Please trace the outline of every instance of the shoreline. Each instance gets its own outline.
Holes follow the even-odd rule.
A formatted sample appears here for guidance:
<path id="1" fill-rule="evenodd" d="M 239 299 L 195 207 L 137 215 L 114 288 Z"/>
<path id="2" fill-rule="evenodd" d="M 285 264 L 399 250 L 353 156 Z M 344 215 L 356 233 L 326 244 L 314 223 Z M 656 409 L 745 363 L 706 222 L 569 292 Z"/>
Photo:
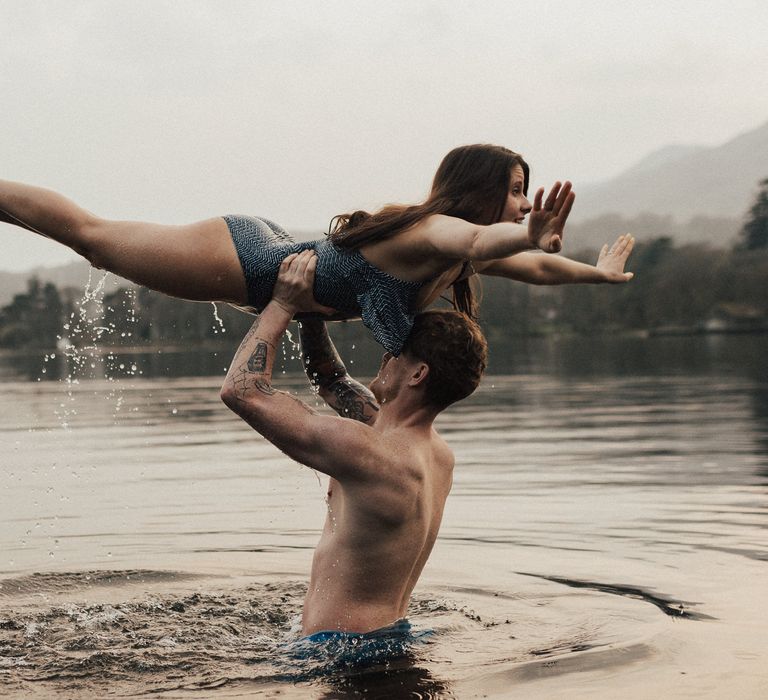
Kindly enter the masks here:
<path id="1" fill-rule="evenodd" d="M 603 337 L 644 339 L 662 337 L 726 336 L 755 336 L 768 334 L 768 325 L 748 328 L 731 327 L 715 328 L 666 326 L 666 327 L 625 330 L 618 332 L 614 329 L 608 328 L 597 329 L 589 335 L 577 332 L 552 330 L 538 333 L 529 333 L 517 337 L 526 339 L 569 338 L 586 338 Z M 191 351 L 190 345 L 180 344 L 150 344 L 148 345 L 129 345 L 91 346 L 77 347 L 78 351 L 87 350 L 100 356 L 120 354 L 160 354 L 185 353 Z M 0 348 L 0 357 L 15 357 L 34 353 L 42 355 L 53 353 L 64 354 L 63 349 L 40 347 L 27 348 Z M 230 351 L 230 345 L 216 341 L 194 341 L 195 350 L 210 352 L 222 350 Z"/>

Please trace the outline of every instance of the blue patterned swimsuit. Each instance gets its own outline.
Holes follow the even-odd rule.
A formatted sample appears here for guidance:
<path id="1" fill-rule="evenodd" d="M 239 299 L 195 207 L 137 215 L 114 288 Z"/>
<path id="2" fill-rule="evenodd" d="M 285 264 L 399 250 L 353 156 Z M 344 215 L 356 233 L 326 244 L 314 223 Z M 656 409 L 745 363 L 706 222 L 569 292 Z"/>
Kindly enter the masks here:
<path id="1" fill-rule="evenodd" d="M 385 273 L 368 262 L 359 251 L 339 248 L 327 240 L 321 240 L 298 243 L 280 226 L 266 219 L 248 216 L 225 216 L 246 280 L 249 305 L 260 311 L 270 300 L 281 262 L 287 255 L 313 248 L 317 256 L 314 290 L 315 301 L 338 310 L 345 317 L 360 317 L 377 341 L 389 352 L 399 355 L 412 327 L 416 300 L 423 283 L 404 281 Z"/>

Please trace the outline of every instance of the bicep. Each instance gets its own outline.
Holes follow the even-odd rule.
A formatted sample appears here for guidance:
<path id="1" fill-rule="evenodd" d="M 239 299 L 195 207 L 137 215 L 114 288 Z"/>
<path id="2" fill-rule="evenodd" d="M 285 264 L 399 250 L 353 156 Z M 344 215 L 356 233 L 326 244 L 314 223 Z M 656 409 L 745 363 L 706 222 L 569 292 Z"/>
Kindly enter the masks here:
<path id="1" fill-rule="evenodd" d="M 301 400 L 285 392 L 278 392 L 268 398 L 241 406 L 237 411 L 244 420 L 290 458 L 339 480 L 348 480 L 365 476 L 369 456 L 375 455 L 375 436 L 371 428 L 357 421 L 319 414 Z"/>
<path id="2" fill-rule="evenodd" d="M 462 260 L 470 258 L 481 227 L 459 218 L 443 215 L 433 215 L 422 229 L 420 235 L 422 244 L 427 247 L 430 254 L 453 260 Z"/>

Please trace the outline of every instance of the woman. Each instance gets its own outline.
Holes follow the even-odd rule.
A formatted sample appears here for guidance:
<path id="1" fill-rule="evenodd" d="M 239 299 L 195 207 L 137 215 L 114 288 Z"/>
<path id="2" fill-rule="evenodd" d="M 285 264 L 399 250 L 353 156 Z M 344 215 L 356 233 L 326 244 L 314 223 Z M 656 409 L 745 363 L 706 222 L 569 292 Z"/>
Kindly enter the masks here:
<path id="1" fill-rule="evenodd" d="M 624 282 L 632 277 L 622 270 L 633 245 L 632 236 L 621 236 L 610 250 L 605 246 L 595 267 L 563 258 L 523 253 L 537 248 L 551 254 L 561 250 L 564 226 L 575 198 L 570 183 L 555 183 L 545 201 L 543 187 L 535 195 L 533 205 L 527 199 L 529 168 L 521 156 L 505 148 L 487 145 L 457 147 L 446 156 L 437 171 L 429 197 L 423 204 L 411 206 L 391 205 L 373 214 L 360 211 L 336 217 L 329 239 L 296 244 L 281 227 L 263 218 L 236 216 L 219 217 L 183 226 L 102 220 L 52 191 L 0 180 L 0 219 L 50 237 L 83 255 L 94 265 L 166 294 L 198 301 L 222 301 L 259 310 L 269 301 L 280 263 L 289 254 L 312 248 L 317 254 L 314 306 L 307 312 L 334 313 L 333 319 L 361 317 L 376 339 L 389 351 L 398 355 L 410 329 L 414 312 L 425 308 L 452 286 L 456 308 L 474 315 L 475 307 L 468 280 L 475 273 L 497 275 L 537 284 Z M 528 227 L 521 224 L 529 214 Z"/>

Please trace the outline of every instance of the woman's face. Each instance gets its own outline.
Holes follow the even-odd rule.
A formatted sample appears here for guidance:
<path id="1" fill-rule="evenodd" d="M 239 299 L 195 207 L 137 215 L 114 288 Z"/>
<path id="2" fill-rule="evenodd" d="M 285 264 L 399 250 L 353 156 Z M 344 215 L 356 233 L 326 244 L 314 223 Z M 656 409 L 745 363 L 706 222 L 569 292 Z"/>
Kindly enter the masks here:
<path id="1" fill-rule="evenodd" d="M 511 171 L 510 182 L 510 186 L 502 216 L 500 220 L 504 222 L 511 222 L 522 223 L 525 216 L 530 211 L 532 207 L 524 193 L 524 172 L 522 166 L 516 164 Z"/>

